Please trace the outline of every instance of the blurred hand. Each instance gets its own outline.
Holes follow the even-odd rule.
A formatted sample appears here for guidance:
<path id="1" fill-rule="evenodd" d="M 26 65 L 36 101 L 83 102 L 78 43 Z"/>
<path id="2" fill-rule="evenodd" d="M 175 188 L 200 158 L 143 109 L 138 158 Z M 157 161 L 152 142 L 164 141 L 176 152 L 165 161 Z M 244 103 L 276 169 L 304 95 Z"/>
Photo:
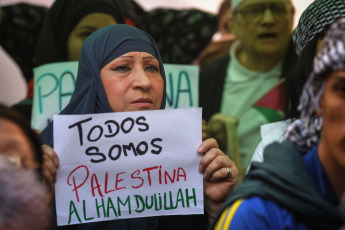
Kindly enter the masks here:
<path id="1" fill-rule="evenodd" d="M 218 142 L 219 146 L 219 147 L 222 151 L 226 152 L 227 148 L 227 136 L 225 122 L 227 116 L 217 113 L 218 114 L 214 114 L 209 120 L 207 126 L 207 137 L 209 138 L 213 138 Z"/>
<path id="2" fill-rule="evenodd" d="M 203 118 L 202 123 L 202 141 L 205 141 L 207 138 L 207 124 L 205 120 Z"/>
<path id="3" fill-rule="evenodd" d="M 54 184 L 56 181 L 56 174 L 59 163 L 58 157 L 54 149 L 47 145 L 42 145 L 43 157 L 43 164 L 42 169 L 43 177 L 45 181 L 51 190 L 51 192 L 54 192 Z"/>

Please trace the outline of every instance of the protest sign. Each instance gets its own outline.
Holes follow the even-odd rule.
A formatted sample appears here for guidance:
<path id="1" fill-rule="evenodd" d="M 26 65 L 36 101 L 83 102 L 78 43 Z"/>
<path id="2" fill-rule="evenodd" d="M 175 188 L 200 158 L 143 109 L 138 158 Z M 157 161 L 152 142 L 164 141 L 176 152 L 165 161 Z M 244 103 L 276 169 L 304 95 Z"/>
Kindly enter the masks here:
<path id="1" fill-rule="evenodd" d="M 166 108 L 181 108 L 198 107 L 199 101 L 199 68 L 198 66 L 169 64 L 164 64 L 164 66 L 166 77 L 166 85 L 167 83 L 166 92 Z"/>
<path id="2" fill-rule="evenodd" d="M 34 91 L 32 113 L 31 128 L 38 130 L 42 130 L 49 124 L 52 119 L 54 115 L 58 114 L 68 103 L 74 91 L 77 74 L 78 62 L 58 62 L 60 63 L 55 63 L 43 65 L 34 69 Z"/>
<path id="3" fill-rule="evenodd" d="M 166 215 L 203 214 L 203 183 L 202 174 L 197 170 L 201 157 L 196 151 L 202 140 L 201 113 L 201 108 L 160 110 L 82 115 L 54 115 L 54 148 L 59 158 L 60 165 L 57 172 L 57 181 L 55 185 L 55 193 L 58 225 L 65 225 L 99 221 L 141 217 Z"/>
<path id="4" fill-rule="evenodd" d="M 34 71 L 34 92 L 31 124 L 32 128 L 39 130 L 43 130 L 52 119 L 54 115 L 58 114 L 68 103 L 71 97 L 75 87 L 75 83 L 77 75 L 78 62 L 57 62 L 43 65 L 35 68 Z M 164 67 L 166 75 L 166 108 L 181 108 L 198 107 L 199 100 L 198 99 L 199 70 L 198 66 L 171 64 L 164 64 Z"/>

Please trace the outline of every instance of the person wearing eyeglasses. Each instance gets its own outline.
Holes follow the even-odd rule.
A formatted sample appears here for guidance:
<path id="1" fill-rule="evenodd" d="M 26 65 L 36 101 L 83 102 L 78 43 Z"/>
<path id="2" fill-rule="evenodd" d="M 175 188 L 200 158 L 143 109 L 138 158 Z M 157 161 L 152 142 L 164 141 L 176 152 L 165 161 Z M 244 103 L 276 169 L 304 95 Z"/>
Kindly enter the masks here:
<path id="1" fill-rule="evenodd" d="M 207 65 L 200 73 L 199 104 L 203 109 L 203 119 L 207 121 L 206 129 L 209 137 L 213 137 L 218 141 L 220 148 L 234 159 L 232 150 L 235 143 L 229 142 L 229 136 L 237 136 L 239 149 L 237 165 L 243 174 L 248 166 L 253 153 L 260 140 L 260 126 L 264 124 L 279 121 L 284 117 L 284 77 L 290 68 L 291 62 L 296 55 L 294 49 L 287 48 L 292 44 L 292 29 L 295 10 L 291 0 L 233 0 L 231 6 L 232 10 L 231 19 L 231 31 L 236 35 L 236 40 L 230 48 L 229 54 Z M 231 126 L 230 117 L 238 121 L 238 126 Z"/>
<path id="2" fill-rule="evenodd" d="M 312 69 L 304 86 L 301 94 L 298 109 L 300 116 L 288 128 L 285 140 L 281 143 L 275 142 L 267 146 L 264 150 L 264 163 L 253 162 L 250 170 L 243 181 L 229 197 L 222 209 L 215 218 L 212 229 L 217 230 L 230 230 L 234 229 L 249 230 L 329 230 L 345 228 L 345 217 L 341 209 L 345 195 L 345 96 L 345 18 L 341 17 L 334 21 L 327 30 L 317 53 L 313 59 Z M 338 7 L 343 3 L 333 2 L 332 7 Z M 310 16 L 308 20 L 314 20 Z"/>

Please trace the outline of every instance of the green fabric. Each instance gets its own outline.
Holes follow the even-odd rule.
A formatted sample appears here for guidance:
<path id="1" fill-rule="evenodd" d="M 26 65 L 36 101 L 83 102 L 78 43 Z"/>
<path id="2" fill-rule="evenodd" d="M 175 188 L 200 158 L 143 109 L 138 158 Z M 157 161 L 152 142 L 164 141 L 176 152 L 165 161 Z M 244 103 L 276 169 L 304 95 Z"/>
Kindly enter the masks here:
<path id="1" fill-rule="evenodd" d="M 271 108 L 263 107 L 254 106 L 253 108 L 255 109 L 265 117 L 268 122 L 269 123 L 270 123 L 282 120 L 283 116 L 283 113 Z"/>

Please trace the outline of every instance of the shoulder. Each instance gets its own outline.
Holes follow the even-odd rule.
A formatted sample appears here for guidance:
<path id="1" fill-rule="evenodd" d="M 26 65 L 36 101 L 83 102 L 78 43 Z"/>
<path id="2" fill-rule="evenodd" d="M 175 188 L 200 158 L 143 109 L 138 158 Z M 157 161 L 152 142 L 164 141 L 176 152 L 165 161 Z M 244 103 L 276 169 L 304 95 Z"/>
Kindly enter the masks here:
<path id="1" fill-rule="evenodd" d="M 231 55 L 227 54 L 226 55 L 219 57 L 215 59 L 205 66 L 205 68 L 210 68 L 211 66 L 222 65 L 228 65 L 228 64 L 230 60 L 230 56 Z"/>
<path id="2" fill-rule="evenodd" d="M 296 221 L 292 214 L 285 209 L 279 206 L 273 202 L 256 196 L 252 197 L 235 201 L 232 205 L 225 209 L 217 223 L 215 228 L 216 230 L 223 229 L 241 229 L 245 230 L 262 229 L 270 229 L 274 230 L 281 229 L 306 229 L 303 224 Z"/>
<path id="3" fill-rule="evenodd" d="M 229 55 L 225 55 L 212 61 L 203 68 L 200 72 L 201 75 L 208 73 L 212 71 L 219 71 L 223 69 L 226 69 L 228 65 L 230 60 L 230 56 Z"/>

